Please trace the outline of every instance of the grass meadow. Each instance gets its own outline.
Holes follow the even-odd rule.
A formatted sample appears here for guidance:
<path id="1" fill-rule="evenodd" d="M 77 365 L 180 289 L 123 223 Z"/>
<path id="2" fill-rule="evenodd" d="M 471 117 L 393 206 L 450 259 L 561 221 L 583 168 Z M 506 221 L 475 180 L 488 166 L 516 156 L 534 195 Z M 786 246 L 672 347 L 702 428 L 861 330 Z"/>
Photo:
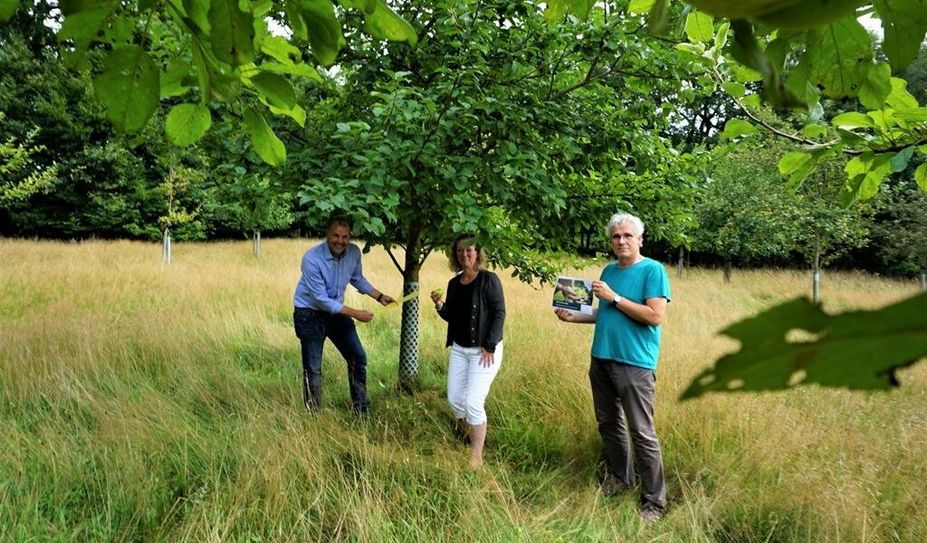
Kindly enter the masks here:
<path id="1" fill-rule="evenodd" d="M 467 450 L 454 440 L 444 397 L 445 328 L 427 303 L 421 312 L 420 389 L 412 395 L 396 393 L 400 311 L 383 311 L 359 330 L 369 356 L 369 385 L 374 411 L 366 421 L 351 416 L 344 363 L 331 344 L 326 345 L 324 371 L 326 410 L 312 418 L 301 409 L 299 346 L 292 329 L 292 293 L 307 240 L 264 240 L 262 259 L 253 258 L 249 243 L 176 244 L 173 265 L 160 264 L 160 245 L 131 242 L 64 243 L 0 240 L 0 541 L 358 541 L 540 542 L 659 541 L 664 542 L 927 541 L 927 362 L 900 372 L 900 390 L 867 393 L 807 387 L 780 393 L 711 395 L 679 404 L 677 397 L 694 375 L 737 344 L 715 334 L 727 324 L 810 290 L 809 274 L 785 271 L 735 271 L 732 285 L 723 285 L 720 271 L 694 269 L 680 279 L 671 273 L 673 300 L 669 307 L 657 385 L 657 429 L 662 441 L 670 501 L 665 519 L 648 527 L 638 517 L 635 496 L 602 499 L 595 484 L 600 445 L 593 418 L 587 375 L 592 326 L 562 324 L 551 314 L 549 289 L 519 283 L 502 271 L 508 310 L 505 361 L 488 400 L 489 426 L 485 468 L 475 473 L 466 469 Z M 821 294 L 827 311 L 879 307 L 915 293 L 918 285 L 851 273 L 824 273 Z M 382 249 L 365 256 L 365 272 L 375 286 L 396 296 L 402 279 Z M 450 273 L 441 254 L 428 260 L 420 281 L 424 292 L 445 285 Z M 349 289 L 347 303 L 372 308 L 373 302 Z M 569 274 L 596 278 L 601 263 Z"/>

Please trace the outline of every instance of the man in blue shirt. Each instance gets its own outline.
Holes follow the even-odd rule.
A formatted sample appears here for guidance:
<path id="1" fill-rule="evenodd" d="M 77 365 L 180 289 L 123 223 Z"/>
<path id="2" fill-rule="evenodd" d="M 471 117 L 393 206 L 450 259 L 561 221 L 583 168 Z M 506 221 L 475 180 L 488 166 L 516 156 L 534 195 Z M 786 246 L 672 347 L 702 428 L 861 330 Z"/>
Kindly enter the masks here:
<path id="1" fill-rule="evenodd" d="M 310 249 L 302 257 L 301 276 L 296 286 L 294 297 L 294 322 L 296 334 L 301 343 L 303 374 L 304 405 L 310 411 L 315 411 L 322 406 L 321 367 L 324 340 L 329 338 L 345 359 L 348 367 L 348 377 L 353 411 L 365 415 L 370 408 L 366 385 L 366 354 L 357 334 L 353 319 L 369 323 L 375 316 L 369 311 L 350 307 L 344 304 L 345 289 L 349 283 L 361 293 L 370 296 L 382 305 L 393 303 L 394 299 L 374 288 L 363 275 L 360 249 L 351 242 L 352 224 L 346 216 L 335 216 L 329 220 L 325 242 Z"/>
<path id="2" fill-rule="evenodd" d="M 603 269 L 599 280 L 592 283 L 594 293 L 600 300 L 599 307 L 590 315 L 558 308 L 554 311 L 563 322 L 595 323 L 589 372 L 596 419 L 603 443 L 606 468 L 602 485 L 603 493 L 610 495 L 635 486 L 634 458 L 638 462 L 641 486 L 640 514 L 645 521 L 652 522 L 661 518 L 666 506 L 665 479 L 660 446 L 654 427 L 654 392 L 661 334 L 660 326 L 670 299 L 669 281 L 663 265 L 640 254 L 644 225 L 638 217 L 619 212 L 611 218 L 606 229 L 616 261 Z M 632 460 L 628 435 L 635 454 Z"/>

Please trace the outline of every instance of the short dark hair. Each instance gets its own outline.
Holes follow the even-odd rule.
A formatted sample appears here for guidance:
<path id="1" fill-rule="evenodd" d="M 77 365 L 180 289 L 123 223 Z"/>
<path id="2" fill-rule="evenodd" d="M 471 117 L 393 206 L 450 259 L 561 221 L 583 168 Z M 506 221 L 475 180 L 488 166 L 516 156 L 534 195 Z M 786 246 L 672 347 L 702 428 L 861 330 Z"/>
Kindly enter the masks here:
<path id="1" fill-rule="evenodd" d="M 455 272 L 460 272 L 463 268 L 461 267 L 456 255 L 457 246 L 462 244 L 466 247 L 473 246 L 477 252 L 477 264 L 482 267 L 486 259 L 482 246 L 473 234 L 469 233 L 461 233 L 454 238 L 448 250 L 449 264 L 450 269 Z"/>
<path id="2" fill-rule="evenodd" d="M 326 228 L 326 231 L 330 231 L 333 226 L 345 226 L 352 230 L 353 230 L 353 221 L 349 216 L 341 214 L 337 214 L 331 216 L 328 220 Z"/>

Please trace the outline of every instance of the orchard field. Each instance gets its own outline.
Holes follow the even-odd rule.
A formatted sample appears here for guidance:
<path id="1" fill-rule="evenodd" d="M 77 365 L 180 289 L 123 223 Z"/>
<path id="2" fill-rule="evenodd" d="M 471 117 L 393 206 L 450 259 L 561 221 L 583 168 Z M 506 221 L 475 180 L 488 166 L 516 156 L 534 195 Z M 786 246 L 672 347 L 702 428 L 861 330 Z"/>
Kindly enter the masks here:
<path id="1" fill-rule="evenodd" d="M 895 391 L 865 393 L 807 387 L 780 393 L 712 395 L 680 403 L 677 396 L 698 372 L 738 345 L 715 334 L 726 325 L 809 290 L 809 275 L 790 271 L 738 271 L 726 286 L 719 270 L 689 269 L 681 279 L 671 272 L 673 300 L 669 308 L 657 386 L 657 428 L 662 440 L 670 498 L 668 515 L 650 527 L 640 522 L 634 496 L 603 499 L 595 486 L 599 449 L 586 373 L 592 328 L 560 323 L 551 313 L 551 288 L 520 283 L 502 271 L 508 310 L 505 361 L 490 396 L 486 466 L 476 473 L 466 470 L 466 448 L 454 440 L 444 398 L 444 326 L 427 304 L 421 310 L 419 391 L 410 395 L 396 393 L 400 311 L 378 311 L 373 323 L 358 326 L 369 355 L 369 384 L 374 410 L 366 421 L 350 415 L 344 363 L 329 343 L 324 363 L 326 410 L 313 418 L 301 410 L 299 347 L 291 326 L 291 300 L 301 254 L 314 240 L 265 240 L 262 259 L 253 258 L 248 243 L 177 244 L 171 266 L 159 264 L 159 245 L 136 242 L 59 243 L 0 240 L 0 541 L 632 541 L 729 542 L 816 541 L 927 541 L 927 364 L 919 363 L 899 373 L 902 386 Z M 826 311 L 879 307 L 917 293 L 917 284 L 851 273 L 825 273 L 821 294 Z M 398 296 L 403 279 L 378 247 L 365 257 L 365 273 L 379 289 Z M 423 291 L 444 286 L 450 275 L 442 254 L 428 258 L 420 276 Z M 602 263 L 566 272 L 577 277 L 596 277 Z M 349 289 L 348 303 L 373 308 L 373 303 Z"/>

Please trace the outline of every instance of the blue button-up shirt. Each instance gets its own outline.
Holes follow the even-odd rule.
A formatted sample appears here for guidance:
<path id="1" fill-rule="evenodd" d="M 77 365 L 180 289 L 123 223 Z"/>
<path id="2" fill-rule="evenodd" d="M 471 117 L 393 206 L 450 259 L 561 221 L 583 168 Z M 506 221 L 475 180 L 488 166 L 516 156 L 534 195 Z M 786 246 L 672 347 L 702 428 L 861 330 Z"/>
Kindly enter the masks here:
<path id="1" fill-rule="evenodd" d="M 301 276 L 296 286 L 294 297 L 294 306 L 298 308 L 307 308 L 328 312 L 334 314 L 340 312 L 344 304 L 345 289 L 350 282 L 362 295 L 371 292 L 374 288 L 363 275 L 360 250 L 355 244 L 348 244 L 339 259 L 333 256 L 326 241 L 305 252 L 301 264 Z"/>

